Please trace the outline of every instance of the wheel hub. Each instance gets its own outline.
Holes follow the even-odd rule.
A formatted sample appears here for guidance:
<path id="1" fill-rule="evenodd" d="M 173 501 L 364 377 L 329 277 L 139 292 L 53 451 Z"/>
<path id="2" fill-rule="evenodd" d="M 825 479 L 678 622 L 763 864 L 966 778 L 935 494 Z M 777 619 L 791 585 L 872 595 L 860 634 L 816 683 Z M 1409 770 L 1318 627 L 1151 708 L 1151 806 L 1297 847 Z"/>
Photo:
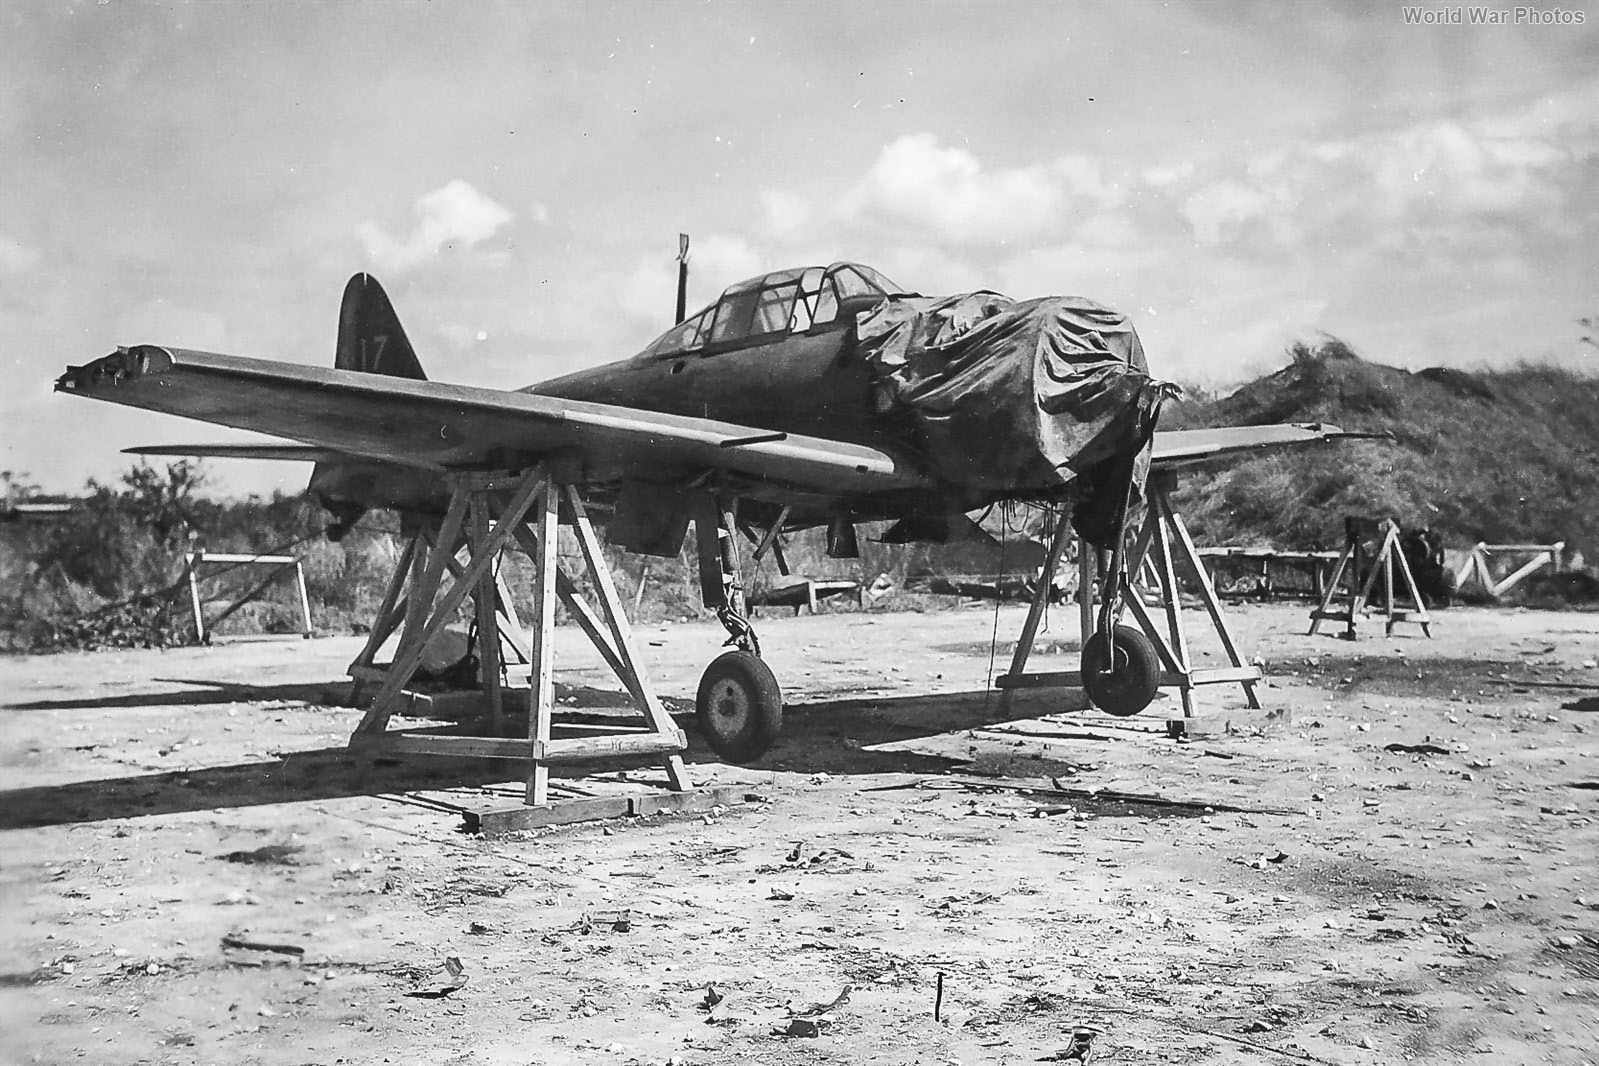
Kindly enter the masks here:
<path id="1" fill-rule="evenodd" d="M 727 678 L 713 684 L 709 702 L 713 720 L 718 730 L 730 736 L 738 734 L 748 723 L 751 712 L 749 697 L 742 686 Z"/>

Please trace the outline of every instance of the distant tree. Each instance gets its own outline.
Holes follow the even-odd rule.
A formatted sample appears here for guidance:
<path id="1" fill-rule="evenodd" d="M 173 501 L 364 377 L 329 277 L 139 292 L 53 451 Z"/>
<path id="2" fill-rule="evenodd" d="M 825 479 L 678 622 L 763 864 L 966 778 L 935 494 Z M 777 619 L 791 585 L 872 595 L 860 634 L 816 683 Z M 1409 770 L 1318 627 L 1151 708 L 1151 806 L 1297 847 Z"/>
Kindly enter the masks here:
<path id="1" fill-rule="evenodd" d="M 0 483 L 3 483 L 3 499 L 9 502 L 20 502 L 28 500 L 41 493 L 40 486 L 33 482 L 27 472 L 8 470 L 0 470 Z"/>
<path id="2" fill-rule="evenodd" d="M 38 545 L 34 558 L 39 573 L 55 571 L 71 582 L 89 587 L 99 596 L 115 600 L 159 587 L 176 578 L 177 562 L 190 530 L 202 527 L 206 504 L 194 495 L 206 480 L 199 464 L 184 460 L 158 469 L 143 461 L 121 476 L 118 486 L 89 481 L 87 498 Z"/>
<path id="3" fill-rule="evenodd" d="M 153 533 L 161 544 L 168 547 L 181 547 L 187 534 L 195 525 L 201 509 L 195 494 L 208 480 L 199 463 L 182 459 L 159 470 L 142 460 L 122 476 L 121 500 L 131 517 Z"/>

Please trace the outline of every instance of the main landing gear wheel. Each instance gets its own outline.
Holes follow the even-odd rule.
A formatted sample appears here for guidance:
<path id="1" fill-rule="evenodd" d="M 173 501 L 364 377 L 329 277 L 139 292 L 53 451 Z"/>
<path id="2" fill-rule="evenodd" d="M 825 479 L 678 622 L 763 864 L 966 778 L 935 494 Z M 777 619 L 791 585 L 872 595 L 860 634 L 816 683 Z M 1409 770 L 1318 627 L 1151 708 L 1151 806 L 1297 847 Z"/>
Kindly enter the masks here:
<path id="1" fill-rule="evenodd" d="M 727 763 L 741 764 L 757 761 L 771 747 L 780 732 L 782 717 L 782 696 L 774 675 L 762 660 L 750 652 L 738 650 L 724 653 L 712 662 L 703 674 L 697 693 L 697 720 L 711 748 Z"/>
<path id="2" fill-rule="evenodd" d="M 1111 714 L 1119 716 L 1135 716 L 1152 702 L 1158 689 L 1163 673 L 1156 647 L 1140 629 L 1127 625 L 1116 625 L 1113 631 L 1113 648 L 1108 649 L 1105 634 L 1096 631 L 1083 647 L 1081 672 L 1082 684 L 1093 704 Z"/>

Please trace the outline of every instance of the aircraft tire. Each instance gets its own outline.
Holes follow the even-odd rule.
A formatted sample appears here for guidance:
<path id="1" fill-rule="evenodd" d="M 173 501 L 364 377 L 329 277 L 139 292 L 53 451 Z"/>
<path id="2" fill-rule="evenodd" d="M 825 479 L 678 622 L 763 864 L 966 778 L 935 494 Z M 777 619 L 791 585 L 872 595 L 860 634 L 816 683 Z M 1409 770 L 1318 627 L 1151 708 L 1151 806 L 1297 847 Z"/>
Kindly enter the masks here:
<path id="1" fill-rule="evenodd" d="M 750 652 L 736 650 L 723 653 L 707 667 L 699 683 L 696 705 L 698 723 L 710 747 L 725 762 L 745 765 L 761 758 L 775 741 L 781 729 L 782 715 L 782 695 L 774 675 L 761 659 Z"/>
<path id="2" fill-rule="evenodd" d="M 1113 629 L 1114 657 L 1107 653 L 1107 643 L 1103 634 L 1096 632 L 1083 647 L 1081 673 L 1083 687 L 1094 706 L 1119 717 L 1136 715 L 1148 706 L 1158 690 L 1163 672 L 1158 653 L 1154 645 L 1140 629 L 1127 625 L 1118 625 Z"/>

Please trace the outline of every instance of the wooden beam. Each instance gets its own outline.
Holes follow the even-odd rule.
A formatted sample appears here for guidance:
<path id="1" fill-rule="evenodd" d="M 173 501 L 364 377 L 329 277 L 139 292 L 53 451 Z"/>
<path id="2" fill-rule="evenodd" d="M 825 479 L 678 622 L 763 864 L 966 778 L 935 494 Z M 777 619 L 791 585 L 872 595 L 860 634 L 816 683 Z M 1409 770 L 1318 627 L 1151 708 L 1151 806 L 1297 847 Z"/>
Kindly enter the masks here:
<path id="1" fill-rule="evenodd" d="M 502 730 L 503 709 L 501 690 L 500 618 L 497 608 L 496 565 L 499 553 L 488 554 L 486 565 L 482 567 L 471 591 L 474 601 L 481 684 L 488 703 L 490 732 L 497 736 Z M 483 553 L 489 534 L 489 514 L 481 493 L 473 492 L 469 504 L 468 538 L 475 561 Z"/>
<path id="2" fill-rule="evenodd" d="M 675 737 L 678 752 L 686 746 L 686 741 L 649 686 L 628 622 L 606 561 L 579 494 L 573 486 L 564 484 L 563 489 L 572 512 L 579 546 L 595 585 L 601 613 L 614 641 L 614 651 L 627 672 L 622 678 L 641 699 L 643 712 L 658 733 Z M 674 755 L 667 762 L 667 772 L 675 789 L 682 790 L 690 788 L 685 765 L 680 756 Z"/>
<path id="3" fill-rule="evenodd" d="M 1023 674 L 1032 651 L 1037 632 L 1047 606 L 1053 578 L 1063 558 L 1071 533 L 1070 523 L 1064 514 L 1057 514 L 1055 528 L 1038 586 L 1035 590 L 1028 614 L 1014 650 L 1008 674 L 1012 676 Z M 1008 712 L 1009 706 L 1008 689 L 1001 685 L 1000 711 Z"/>
<path id="4" fill-rule="evenodd" d="M 555 589 L 558 570 L 557 541 L 559 525 L 559 497 L 553 478 L 543 481 L 541 499 L 536 515 L 536 552 L 533 556 L 535 572 L 530 672 L 529 742 L 537 747 L 550 741 L 554 701 L 553 668 L 554 653 Z M 526 804 L 542 805 L 548 802 L 549 770 L 544 762 L 534 761 L 527 779 Z"/>
<path id="5" fill-rule="evenodd" d="M 474 550 L 476 554 L 464 574 L 446 594 L 439 598 L 425 624 L 414 635 L 409 625 L 402 641 L 403 654 L 398 652 L 389 674 L 358 730 L 380 729 L 387 716 L 383 709 L 388 701 L 393 699 L 410 679 L 419 665 L 426 646 L 445 628 L 468 593 L 479 574 L 490 567 L 493 557 L 510 537 L 510 530 L 502 525 L 489 534 Z M 457 486 L 438 537 L 440 547 L 434 550 L 424 577 L 424 588 L 413 592 L 413 597 L 432 598 L 445 569 L 443 557 L 449 550 L 442 546 L 454 544 L 466 517 L 468 491 Z M 507 510 L 506 521 L 514 524 L 526 513 L 546 479 L 531 473 L 514 495 Z"/>
<path id="6" fill-rule="evenodd" d="M 573 762 L 681 751 L 686 744 L 683 733 L 674 726 L 669 734 L 654 731 L 633 733 L 616 733 L 597 736 L 560 738 L 532 744 L 532 758 L 552 763 Z"/>
<path id="7" fill-rule="evenodd" d="M 532 745 L 523 739 L 416 733 L 394 732 L 364 733 L 352 738 L 351 747 L 358 750 L 379 751 L 408 754 L 510 759 L 532 759 Z"/>
<path id="8" fill-rule="evenodd" d="M 413 557 L 417 549 L 418 538 L 412 537 L 407 539 L 390 577 L 367 640 L 347 671 L 352 677 L 356 676 L 357 667 L 371 667 L 376 654 L 398 625 L 402 617 L 399 607 L 400 596 L 411 575 Z"/>

